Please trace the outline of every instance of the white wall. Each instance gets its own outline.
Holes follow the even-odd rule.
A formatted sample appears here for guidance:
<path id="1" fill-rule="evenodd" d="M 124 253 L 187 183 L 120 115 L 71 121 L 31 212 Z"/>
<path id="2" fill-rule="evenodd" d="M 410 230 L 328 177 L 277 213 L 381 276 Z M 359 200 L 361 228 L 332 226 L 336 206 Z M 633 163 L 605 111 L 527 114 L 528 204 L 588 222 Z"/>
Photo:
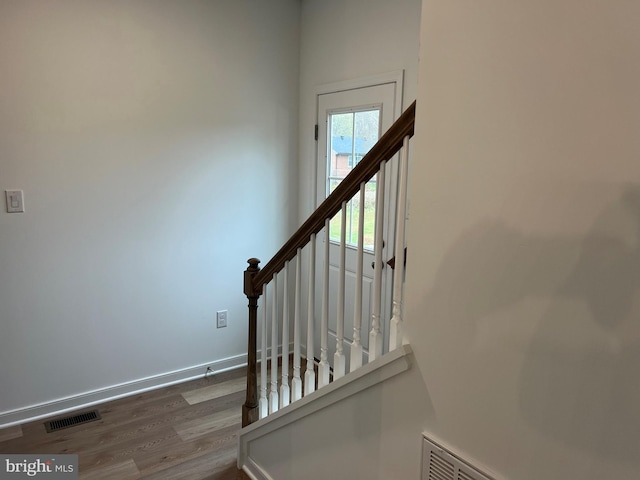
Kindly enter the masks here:
<path id="1" fill-rule="evenodd" d="M 407 330 L 431 402 L 423 407 L 423 428 L 506 478 L 514 480 L 636 478 L 640 475 L 640 385 L 637 372 L 640 359 L 640 67 L 639 3 L 620 0 L 587 2 L 577 0 L 528 2 L 424 0 L 418 110 L 413 165 L 406 308 Z"/>
<path id="2" fill-rule="evenodd" d="M 216 2 L 203 0 L 147 2 L 0 0 L 0 189 L 25 189 L 26 214 L 0 214 L 0 413 L 225 359 L 237 364 L 246 352 L 246 301 L 242 293 L 242 274 L 248 257 L 272 255 L 296 224 L 299 24 L 300 6 L 296 0 Z M 229 309 L 229 328 L 215 330 L 215 311 Z"/>
<path id="3" fill-rule="evenodd" d="M 277 480 L 319 478 L 318 472 L 330 472 L 331 478 L 376 480 L 401 479 L 419 479 L 420 444 L 422 423 L 417 421 L 415 412 L 421 412 L 428 398 L 417 367 L 404 371 L 406 361 L 412 362 L 412 356 L 408 355 L 362 376 L 350 377 L 352 381 L 330 392 L 319 390 L 320 398 L 287 414 L 272 417 L 272 422 L 244 434 L 240 441 L 239 458 L 244 463 L 248 458 Z M 366 389 L 363 384 L 376 383 Z M 402 393 L 412 390 L 412 396 Z M 286 417 L 296 418 L 295 422 Z"/>
<path id="4" fill-rule="evenodd" d="M 303 0 L 301 22 L 300 93 L 300 178 L 299 219 L 301 223 L 311 212 L 314 205 L 314 186 L 316 167 L 316 144 L 313 135 L 317 112 L 316 105 L 317 87 L 324 84 L 356 79 L 401 70 L 405 71 L 403 108 L 407 107 L 416 97 L 421 0 Z"/>

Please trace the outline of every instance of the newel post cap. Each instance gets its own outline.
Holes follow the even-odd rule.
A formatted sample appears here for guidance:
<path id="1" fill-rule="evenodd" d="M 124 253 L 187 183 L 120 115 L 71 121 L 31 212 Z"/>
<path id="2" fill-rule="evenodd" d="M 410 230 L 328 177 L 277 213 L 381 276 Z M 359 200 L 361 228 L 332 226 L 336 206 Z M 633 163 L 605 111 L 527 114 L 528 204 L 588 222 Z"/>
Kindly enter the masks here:
<path id="1" fill-rule="evenodd" d="M 247 264 L 248 262 L 250 266 L 249 265 L 248 270 L 255 271 L 259 270 L 258 264 L 259 266 L 260 261 L 259 259 L 254 257 L 247 260 Z"/>
<path id="2" fill-rule="evenodd" d="M 249 267 L 247 269 L 244 273 L 244 291 L 245 295 L 249 298 L 256 298 L 260 296 L 261 292 L 253 286 L 253 278 L 260 270 L 259 266 L 260 260 L 256 258 L 251 258 L 246 261 L 249 263 Z"/>

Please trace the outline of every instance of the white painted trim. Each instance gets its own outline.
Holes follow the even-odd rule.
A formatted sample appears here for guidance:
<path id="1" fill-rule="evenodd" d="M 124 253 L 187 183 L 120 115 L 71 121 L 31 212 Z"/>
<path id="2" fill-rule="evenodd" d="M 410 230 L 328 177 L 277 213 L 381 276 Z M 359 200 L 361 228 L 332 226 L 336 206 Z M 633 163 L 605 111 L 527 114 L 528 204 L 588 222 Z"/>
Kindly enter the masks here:
<path id="1" fill-rule="evenodd" d="M 239 467 L 249 476 L 251 480 L 273 480 L 273 478 L 258 464 L 252 459 L 248 457 L 246 464 Z"/>
<path id="2" fill-rule="evenodd" d="M 203 377 L 208 367 L 212 369 L 214 374 L 240 368 L 247 365 L 247 354 L 242 354 L 186 368 L 148 377 L 63 398 L 39 404 L 8 411 L 0 412 L 0 429 L 76 410 L 90 407 L 101 403 L 192 380 Z"/>
<path id="3" fill-rule="evenodd" d="M 404 74 L 404 70 L 394 71 L 360 78 L 322 84 L 315 87 L 315 92 L 316 96 L 324 94 L 374 86 L 389 83 L 396 83 L 399 87 L 396 92 L 396 113 L 401 112 Z M 398 97 L 398 92 L 401 96 Z"/>
<path id="4" fill-rule="evenodd" d="M 373 87 L 379 85 L 391 83 L 395 83 L 395 95 L 393 121 L 397 120 L 403 111 L 404 75 L 404 70 L 398 70 L 355 79 L 340 81 L 317 85 L 314 90 L 315 100 L 315 108 L 313 124 L 317 124 L 319 115 L 319 99 L 320 95 L 334 93 L 362 88 Z M 317 209 L 318 187 L 318 150 L 317 145 L 314 145 L 313 168 L 311 173 L 313 190 L 312 205 Z"/>
<path id="5" fill-rule="evenodd" d="M 262 350 L 261 348 L 257 350 L 257 365 L 261 365 L 261 354 Z M 267 363 L 269 363 L 271 359 L 271 354 L 272 348 L 268 346 L 267 351 Z M 278 344 L 277 356 L 280 357 L 282 356 L 282 344 Z M 289 342 L 289 352 L 290 356 L 292 354 L 292 350 L 293 342 Z M 246 359 L 246 355 L 245 354 L 245 359 Z M 245 366 L 246 364 L 246 360 L 245 361 Z"/>
<path id="6" fill-rule="evenodd" d="M 254 440 L 286 426 L 300 419 L 351 396 L 374 385 L 384 381 L 409 369 L 410 365 L 408 357 L 412 351 L 410 345 L 403 345 L 402 347 L 384 355 L 322 388 L 310 394 L 282 409 L 242 429 L 239 434 L 238 457 L 238 468 L 242 468 L 250 462 L 256 463 L 250 458 L 250 443 Z"/>

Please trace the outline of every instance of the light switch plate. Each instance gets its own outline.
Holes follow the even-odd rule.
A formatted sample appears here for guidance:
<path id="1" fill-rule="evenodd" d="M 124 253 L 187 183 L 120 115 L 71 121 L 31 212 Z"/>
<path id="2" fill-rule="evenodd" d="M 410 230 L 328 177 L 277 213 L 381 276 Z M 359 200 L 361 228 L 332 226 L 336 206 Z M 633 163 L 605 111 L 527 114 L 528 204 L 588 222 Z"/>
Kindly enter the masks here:
<path id="1" fill-rule="evenodd" d="M 23 190 L 6 190 L 5 193 L 7 209 L 7 213 L 24 213 L 24 207 Z"/>

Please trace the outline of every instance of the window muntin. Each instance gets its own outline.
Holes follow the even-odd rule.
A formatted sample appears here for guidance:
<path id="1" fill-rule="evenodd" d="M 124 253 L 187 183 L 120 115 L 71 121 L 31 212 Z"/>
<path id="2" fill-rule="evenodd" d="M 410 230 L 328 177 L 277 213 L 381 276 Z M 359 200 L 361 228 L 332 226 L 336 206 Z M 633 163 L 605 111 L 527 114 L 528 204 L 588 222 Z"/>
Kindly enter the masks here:
<path id="1" fill-rule="evenodd" d="M 328 117 L 328 141 L 329 153 L 326 183 L 326 194 L 329 195 L 335 188 L 351 171 L 378 140 L 380 129 L 380 108 L 366 110 L 331 113 Z M 364 237 L 363 241 L 365 249 L 372 251 L 374 242 L 376 181 L 375 177 L 367 183 L 365 188 Z M 357 246 L 359 236 L 358 227 L 358 217 L 360 209 L 360 200 L 358 194 L 347 205 L 347 220 L 346 243 L 350 246 Z M 340 215 L 336 215 L 331 221 L 330 228 L 330 241 L 340 242 Z"/>

